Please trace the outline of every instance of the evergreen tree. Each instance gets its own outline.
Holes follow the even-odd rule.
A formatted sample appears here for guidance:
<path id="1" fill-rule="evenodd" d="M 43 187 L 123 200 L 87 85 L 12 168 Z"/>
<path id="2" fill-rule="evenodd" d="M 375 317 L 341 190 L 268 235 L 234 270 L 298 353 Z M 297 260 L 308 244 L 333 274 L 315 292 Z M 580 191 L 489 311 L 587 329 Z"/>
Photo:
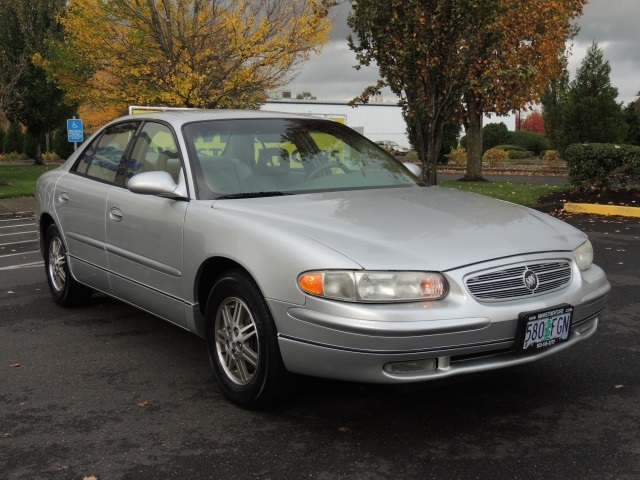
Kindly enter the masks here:
<path id="1" fill-rule="evenodd" d="M 67 137 L 66 126 L 64 125 L 55 130 L 53 137 L 52 144 L 52 149 L 61 159 L 65 159 L 69 157 L 73 151 L 73 143 L 69 142 Z"/>
<path id="2" fill-rule="evenodd" d="M 5 132 L 4 128 L 0 123 L 0 154 L 4 153 L 4 140 L 6 132 Z"/>
<path id="3" fill-rule="evenodd" d="M 566 66 L 566 58 L 564 68 L 559 77 L 551 81 L 541 99 L 545 133 L 552 149 L 558 149 L 560 144 L 560 137 L 562 133 L 563 111 L 569 87 L 569 73 Z"/>
<path id="4" fill-rule="evenodd" d="M 571 143 L 620 143 L 625 139 L 627 128 L 623 117 L 622 104 L 617 102 L 618 89 L 612 86 L 610 78 L 611 68 L 608 61 L 604 60 L 603 52 L 595 41 L 588 50 L 586 55 L 568 92 L 566 103 L 563 109 L 562 134 L 560 140 L 560 148 L 563 152 Z"/>
<path id="5" fill-rule="evenodd" d="M 36 149 L 36 142 L 32 134 L 27 131 L 24 135 L 23 146 L 23 153 L 30 159 L 35 159 L 37 154 Z"/>
<path id="6" fill-rule="evenodd" d="M 638 92 L 638 99 L 628 104 L 624 110 L 624 116 L 627 127 L 627 135 L 624 143 L 640 146 L 640 92 Z"/>
<path id="7" fill-rule="evenodd" d="M 4 140 L 4 153 L 22 153 L 23 149 L 23 135 L 22 130 L 20 126 L 17 122 L 11 122 L 5 135 Z"/>

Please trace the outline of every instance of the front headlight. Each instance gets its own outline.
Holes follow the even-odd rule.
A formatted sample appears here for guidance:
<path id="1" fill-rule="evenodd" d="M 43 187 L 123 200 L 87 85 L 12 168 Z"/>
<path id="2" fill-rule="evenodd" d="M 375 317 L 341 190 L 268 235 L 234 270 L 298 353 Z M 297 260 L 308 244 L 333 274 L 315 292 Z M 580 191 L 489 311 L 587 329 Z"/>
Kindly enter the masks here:
<path id="1" fill-rule="evenodd" d="M 378 303 L 438 300 L 446 296 L 448 288 L 447 282 L 441 274 L 433 272 L 379 272 L 357 271 L 318 271 L 302 273 L 298 278 L 298 286 L 306 293 L 326 298 L 345 301 Z"/>
<path id="2" fill-rule="evenodd" d="M 588 240 L 576 249 L 573 252 L 578 266 L 581 271 L 587 270 L 591 265 L 593 261 L 593 254 L 594 256 L 593 248 L 591 242 Z"/>

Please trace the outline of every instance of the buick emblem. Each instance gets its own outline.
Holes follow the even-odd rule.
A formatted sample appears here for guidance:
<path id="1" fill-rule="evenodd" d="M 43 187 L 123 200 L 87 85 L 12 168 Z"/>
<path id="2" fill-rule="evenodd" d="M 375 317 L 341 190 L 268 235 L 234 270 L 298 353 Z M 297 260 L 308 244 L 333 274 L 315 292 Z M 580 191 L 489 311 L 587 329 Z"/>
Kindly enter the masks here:
<path id="1" fill-rule="evenodd" d="M 523 277 L 524 283 L 526 288 L 532 291 L 536 290 L 538 286 L 538 278 L 536 274 L 532 271 L 530 270 L 526 270 Z"/>

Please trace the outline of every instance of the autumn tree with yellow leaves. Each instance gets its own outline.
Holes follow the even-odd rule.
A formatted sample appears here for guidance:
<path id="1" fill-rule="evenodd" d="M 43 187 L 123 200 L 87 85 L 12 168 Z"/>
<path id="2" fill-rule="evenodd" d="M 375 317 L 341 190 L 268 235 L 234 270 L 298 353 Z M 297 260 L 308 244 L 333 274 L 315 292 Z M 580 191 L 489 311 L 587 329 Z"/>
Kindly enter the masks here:
<path id="1" fill-rule="evenodd" d="M 286 2 L 278 0 L 74 0 L 60 16 L 65 38 L 49 41 L 48 55 L 40 58 L 39 62 L 64 88 L 69 99 L 88 106 L 90 112 L 106 107 L 121 108 L 129 104 L 214 108 L 255 108 L 264 98 L 266 91 L 286 85 L 296 74 L 301 63 L 326 43 L 330 26 L 328 8 L 322 0 L 293 0 Z"/>
<path id="2" fill-rule="evenodd" d="M 482 119 L 485 113 L 505 114 L 539 98 L 549 82 L 560 70 L 566 41 L 575 32 L 571 21 L 581 14 L 585 0 L 351 0 L 353 12 L 348 22 L 356 35 L 349 41 L 361 65 L 378 65 L 381 78 L 379 83 L 364 90 L 358 100 L 364 100 L 384 86 L 388 86 L 398 96 L 419 157 L 425 167 L 424 179 L 431 184 L 437 183 L 436 169 L 444 126 L 451 119 L 462 121 L 467 128 L 468 156 L 467 179 L 481 179 Z"/>
<path id="3" fill-rule="evenodd" d="M 577 31 L 573 20 L 580 16 L 587 0 L 500 0 L 500 21 L 490 26 L 499 33 L 499 40 L 475 59 L 470 72 L 468 85 L 463 94 L 464 101 L 463 120 L 467 135 L 467 166 L 465 180 L 482 180 L 482 135 L 484 114 L 504 115 L 523 108 L 530 103 L 539 101 L 550 82 L 561 74 L 564 68 L 566 43 Z"/>

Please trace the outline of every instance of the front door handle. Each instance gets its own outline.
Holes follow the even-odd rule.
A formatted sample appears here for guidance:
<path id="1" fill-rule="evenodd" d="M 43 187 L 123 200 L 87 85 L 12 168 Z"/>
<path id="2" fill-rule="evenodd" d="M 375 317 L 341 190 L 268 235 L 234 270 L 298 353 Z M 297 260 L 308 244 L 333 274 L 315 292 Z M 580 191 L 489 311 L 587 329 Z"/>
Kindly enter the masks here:
<path id="1" fill-rule="evenodd" d="M 121 210 L 117 208 L 113 207 L 112 209 L 111 207 L 109 214 L 109 218 L 114 221 L 119 222 L 123 219 L 123 214 Z"/>

